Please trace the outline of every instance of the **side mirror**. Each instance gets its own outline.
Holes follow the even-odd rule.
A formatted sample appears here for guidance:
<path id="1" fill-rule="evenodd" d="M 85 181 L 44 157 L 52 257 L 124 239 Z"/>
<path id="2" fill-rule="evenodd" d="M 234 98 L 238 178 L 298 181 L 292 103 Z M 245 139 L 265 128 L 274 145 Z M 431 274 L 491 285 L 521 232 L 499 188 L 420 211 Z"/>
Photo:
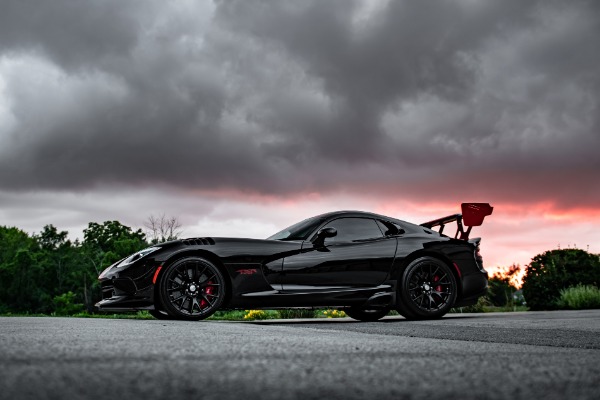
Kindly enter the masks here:
<path id="1" fill-rule="evenodd" d="M 336 229 L 331 227 L 327 227 L 319 230 L 316 236 L 312 241 L 314 247 L 320 247 L 324 246 L 324 242 L 326 238 L 334 237 L 338 234 Z"/>

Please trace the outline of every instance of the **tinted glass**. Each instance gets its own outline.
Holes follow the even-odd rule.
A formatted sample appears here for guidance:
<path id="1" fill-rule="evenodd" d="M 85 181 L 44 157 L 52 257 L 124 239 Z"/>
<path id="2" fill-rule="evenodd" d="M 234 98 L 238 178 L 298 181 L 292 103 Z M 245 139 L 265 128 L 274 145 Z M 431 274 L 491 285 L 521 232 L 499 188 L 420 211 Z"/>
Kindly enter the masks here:
<path id="1" fill-rule="evenodd" d="M 302 221 L 287 228 L 267 238 L 269 240 L 304 240 L 323 222 L 324 218 L 313 217 Z"/>
<path id="2" fill-rule="evenodd" d="M 403 233 L 404 231 L 401 227 L 388 221 L 380 220 L 378 220 L 377 223 L 384 234 L 384 236 L 388 236 L 397 235 Z"/>
<path id="3" fill-rule="evenodd" d="M 332 227 L 337 230 L 337 234 L 335 237 L 326 239 L 326 243 L 331 242 L 348 242 L 352 241 L 379 238 L 383 236 L 381 231 L 374 220 L 365 218 L 339 218 L 327 224 L 327 227 Z"/>

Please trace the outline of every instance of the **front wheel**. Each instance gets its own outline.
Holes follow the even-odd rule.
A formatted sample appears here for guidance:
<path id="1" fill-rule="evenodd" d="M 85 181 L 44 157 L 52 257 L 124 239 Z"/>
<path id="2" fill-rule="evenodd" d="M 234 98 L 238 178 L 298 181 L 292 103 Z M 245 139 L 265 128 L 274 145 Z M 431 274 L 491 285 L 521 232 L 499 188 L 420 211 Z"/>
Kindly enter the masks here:
<path id="1" fill-rule="evenodd" d="M 225 280 L 218 267 L 207 259 L 196 257 L 187 257 L 179 260 L 168 266 L 161 275 L 159 285 L 159 292 L 162 305 L 167 314 L 177 319 L 190 320 L 200 320 L 208 317 L 218 310 L 225 297 Z"/>
<path id="2" fill-rule="evenodd" d="M 448 312 L 454 305 L 457 295 L 457 285 L 455 277 L 449 267 L 441 261 L 432 257 L 422 257 L 411 262 L 404 271 L 398 295 L 398 311 L 408 319 L 433 319 L 440 318 Z"/>
<path id="3" fill-rule="evenodd" d="M 378 320 L 382 318 L 388 314 L 389 309 L 368 309 L 361 307 L 352 307 L 344 309 L 344 312 L 350 317 L 357 320 L 365 322 L 373 322 Z"/>

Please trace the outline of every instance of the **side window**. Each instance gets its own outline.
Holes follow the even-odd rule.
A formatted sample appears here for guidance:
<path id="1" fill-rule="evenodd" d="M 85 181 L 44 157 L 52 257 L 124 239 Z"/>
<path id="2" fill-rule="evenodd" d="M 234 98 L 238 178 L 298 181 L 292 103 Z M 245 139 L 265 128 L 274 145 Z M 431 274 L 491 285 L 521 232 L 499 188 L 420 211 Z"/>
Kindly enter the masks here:
<path id="1" fill-rule="evenodd" d="M 404 229 L 394 223 L 388 221 L 382 220 L 377 220 L 377 223 L 384 234 L 384 236 L 388 236 L 397 235 L 405 233 Z"/>
<path id="2" fill-rule="evenodd" d="M 339 218 L 327 224 L 326 227 L 332 227 L 337 230 L 337 234 L 335 237 L 326 239 L 326 243 L 337 242 L 349 242 L 359 240 L 378 238 L 383 237 L 382 233 L 377 224 L 374 220 L 366 218 Z"/>

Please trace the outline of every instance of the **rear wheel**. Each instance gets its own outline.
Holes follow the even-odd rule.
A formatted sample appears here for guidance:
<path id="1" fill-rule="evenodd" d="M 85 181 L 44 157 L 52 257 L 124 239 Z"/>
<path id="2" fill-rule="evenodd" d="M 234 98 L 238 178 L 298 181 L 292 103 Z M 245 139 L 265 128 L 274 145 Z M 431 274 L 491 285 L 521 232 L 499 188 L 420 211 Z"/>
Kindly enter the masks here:
<path id="1" fill-rule="evenodd" d="M 399 300 L 397 303 L 396 309 L 400 315 L 402 315 L 405 319 L 412 320 L 422 319 L 423 318 L 418 318 L 420 317 L 405 306 L 403 301 Z"/>
<path id="2" fill-rule="evenodd" d="M 200 320 L 209 317 L 221 306 L 225 296 L 225 280 L 219 269 L 211 261 L 198 257 L 189 257 L 177 261 L 167 267 L 160 277 L 159 292 L 162 305 L 168 315 L 177 319 L 192 320 Z"/>
<path id="3" fill-rule="evenodd" d="M 387 315 L 389 311 L 387 308 L 383 309 L 369 309 L 361 307 L 352 307 L 344 309 L 345 313 L 352 318 L 360 321 L 369 322 L 377 321 Z"/>
<path id="4" fill-rule="evenodd" d="M 432 319 L 439 318 L 446 314 L 453 306 L 457 296 L 457 285 L 455 277 L 449 267 L 438 259 L 431 257 L 422 257 L 411 262 L 404 272 L 398 296 L 398 312 L 408 319 Z"/>

